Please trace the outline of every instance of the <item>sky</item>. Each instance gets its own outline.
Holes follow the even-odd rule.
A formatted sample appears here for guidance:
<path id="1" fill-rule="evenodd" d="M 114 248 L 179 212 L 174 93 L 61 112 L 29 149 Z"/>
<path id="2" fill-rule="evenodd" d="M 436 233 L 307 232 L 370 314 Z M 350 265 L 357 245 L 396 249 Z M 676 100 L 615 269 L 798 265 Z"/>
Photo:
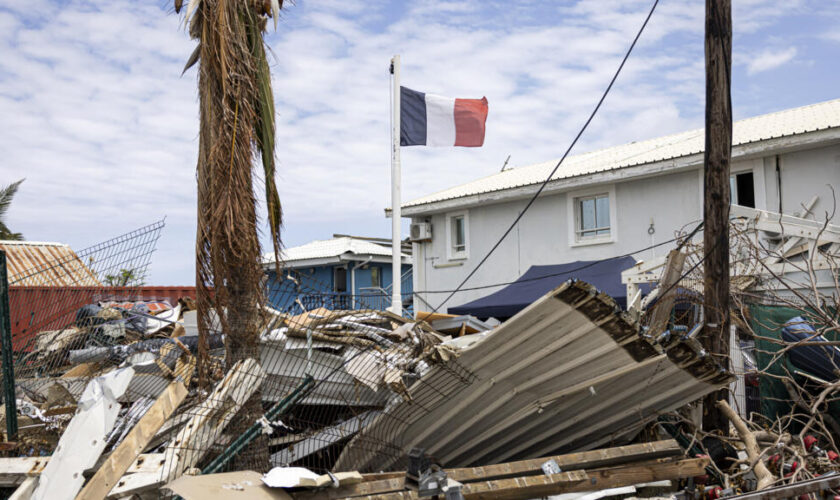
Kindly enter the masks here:
<path id="1" fill-rule="evenodd" d="M 298 0 L 285 6 L 276 30 L 267 33 L 277 111 L 277 182 L 285 214 L 284 245 L 295 246 L 336 233 L 390 237 L 390 221 L 383 212 L 390 204 L 390 57 L 401 54 L 403 85 L 420 91 L 462 98 L 487 97 L 490 109 L 483 148 L 402 148 L 402 192 L 405 201 L 498 172 L 509 155 L 513 168 L 560 157 L 599 98 L 653 2 L 646 0 L 539 1 L 455 0 L 412 2 L 377 0 Z M 64 242 L 79 250 L 167 217 L 146 282 L 155 285 L 193 285 L 198 114 L 195 67 L 181 77 L 181 71 L 194 46 L 169 0 L 0 0 L 0 186 L 26 177 L 7 216 L 8 226 L 29 240 Z M 840 3 L 814 0 L 734 0 L 732 103 L 736 119 L 838 98 Z M 618 81 L 572 154 L 701 127 L 704 115 L 703 0 L 662 0 Z"/>

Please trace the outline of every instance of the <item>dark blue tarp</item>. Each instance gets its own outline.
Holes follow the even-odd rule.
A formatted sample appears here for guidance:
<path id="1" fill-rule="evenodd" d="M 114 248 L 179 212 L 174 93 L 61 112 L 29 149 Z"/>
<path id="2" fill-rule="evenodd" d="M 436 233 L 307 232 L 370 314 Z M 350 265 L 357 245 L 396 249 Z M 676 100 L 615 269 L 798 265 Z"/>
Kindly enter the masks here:
<path id="1" fill-rule="evenodd" d="M 499 319 L 509 318 L 567 280 L 574 278 L 591 284 L 603 292 L 613 297 L 622 308 L 626 308 L 626 286 L 621 283 L 621 272 L 636 264 L 635 259 L 629 256 L 605 261 L 580 261 L 556 265 L 531 266 L 517 281 L 494 293 L 468 303 L 447 309 L 450 314 L 465 315 L 472 315 L 481 319 L 492 317 Z"/>
<path id="2" fill-rule="evenodd" d="M 824 345 L 828 342 L 822 335 L 818 335 L 814 328 L 802 317 L 798 316 L 789 320 L 782 329 L 782 338 L 785 342 L 792 343 L 804 341 L 802 345 L 790 348 L 787 354 L 791 363 L 796 367 L 829 382 L 837 380 L 840 369 L 840 349 L 831 345 Z"/>

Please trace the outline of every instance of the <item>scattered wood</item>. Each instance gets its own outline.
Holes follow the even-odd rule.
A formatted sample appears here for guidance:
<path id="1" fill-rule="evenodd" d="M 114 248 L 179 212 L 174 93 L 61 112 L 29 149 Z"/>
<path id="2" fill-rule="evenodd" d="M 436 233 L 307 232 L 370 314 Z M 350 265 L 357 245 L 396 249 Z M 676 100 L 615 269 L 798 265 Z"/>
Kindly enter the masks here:
<path id="1" fill-rule="evenodd" d="M 121 408 L 116 400 L 126 391 L 135 371 L 129 366 L 90 381 L 78 403 L 82 409 L 73 418 L 62 435 L 54 454 L 44 469 L 32 498 L 36 500 L 72 500 L 84 483 L 83 472 L 95 464 L 106 445 L 106 438 L 116 422 Z"/>
<path id="2" fill-rule="evenodd" d="M 198 463 L 210 449 L 210 445 L 221 433 L 252 394 L 258 389 L 265 377 L 265 373 L 258 362 L 252 359 L 248 359 L 239 362 L 230 369 L 225 377 L 205 400 L 189 413 L 193 416 L 182 429 L 181 428 L 166 448 L 163 481 L 165 483 L 173 480 Z"/>
<path id="3" fill-rule="evenodd" d="M 548 475 L 544 474 L 462 483 L 461 492 L 465 500 L 523 500 L 567 493 L 602 490 L 646 482 L 693 477 L 704 473 L 705 469 L 710 463 L 709 458 L 680 459 L 668 458 L 641 464 L 633 464 L 588 470 L 575 470 Z M 337 496 L 334 489 L 294 494 L 295 499 L 325 499 L 352 498 L 356 500 L 419 500 L 417 491 L 405 489 L 404 481 L 396 478 L 368 483 L 360 483 L 352 486 L 356 493 L 348 496 Z M 341 492 L 347 488 L 339 488 Z"/>
<path id="4" fill-rule="evenodd" d="M 76 500 L 91 499 L 103 499 L 115 485 L 141 453 L 147 444 L 187 395 L 187 389 L 181 382 L 175 381 L 168 387 L 112 453 L 78 495 Z"/>
<path id="5" fill-rule="evenodd" d="M 695 462 L 683 462 L 673 459 L 683 453 L 675 440 L 665 440 L 649 443 L 636 444 L 619 447 L 525 460 L 479 467 L 446 469 L 447 478 L 465 484 L 462 493 L 466 496 L 469 491 L 479 499 L 493 491 L 525 489 L 532 498 L 551 494 L 563 484 L 578 482 L 587 479 L 604 480 L 614 473 L 622 477 L 629 477 L 632 472 L 659 478 L 694 466 Z M 375 474 L 365 474 L 361 483 L 315 492 L 296 493 L 295 497 L 300 500 L 333 500 L 343 498 L 394 494 L 406 499 L 405 471 Z M 565 475 L 546 476 L 541 467 L 549 460 L 554 460 Z M 631 467 L 632 471 L 626 474 L 621 467 Z M 584 491 L 600 488 L 587 487 Z M 549 493 L 541 493 L 545 488 Z"/>

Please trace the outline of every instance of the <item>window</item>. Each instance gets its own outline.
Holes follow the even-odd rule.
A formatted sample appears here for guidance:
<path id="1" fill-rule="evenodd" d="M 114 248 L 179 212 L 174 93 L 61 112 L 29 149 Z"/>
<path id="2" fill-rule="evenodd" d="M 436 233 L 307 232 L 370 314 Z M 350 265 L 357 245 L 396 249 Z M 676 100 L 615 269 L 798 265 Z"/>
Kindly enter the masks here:
<path id="1" fill-rule="evenodd" d="M 381 288 L 381 277 L 380 268 L 377 266 L 371 266 L 371 287 L 377 288 Z"/>
<path id="2" fill-rule="evenodd" d="M 751 208 L 755 208 L 754 176 L 752 171 L 738 173 L 730 175 L 730 190 L 731 204 L 743 206 Z"/>
<path id="3" fill-rule="evenodd" d="M 608 193 L 576 198 L 577 223 L 576 227 L 577 239 L 580 240 L 589 238 L 606 237 L 610 236 L 610 201 Z"/>
<path id="4" fill-rule="evenodd" d="M 616 194 L 614 186 L 610 185 L 566 193 L 567 228 L 569 245 L 573 247 L 617 242 Z"/>
<path id="5" fill-rule="evenodd" d="M 347 292 L 347 269 L 343 267 L 336 267 L 334 270 L 334 291 L 340 293 Z"/>
<path id="6" fill-rule="evenodd" d="M 467 212 L 460 212 L 447 215 L 447 224 L 448 228 L 447 235 L 448 257 L 450 260 L 459 259 L 465 259 L 468 257 L 469 243 L 469 224 Z"/>
<path id="7" fill-rule="evenodd" d="M 452 237 L 453 251 L 456 253 L 461 253 L 466 250 L 465 231 L 465 222 L 463 216 L 457 216 L 452 218 Z"/>

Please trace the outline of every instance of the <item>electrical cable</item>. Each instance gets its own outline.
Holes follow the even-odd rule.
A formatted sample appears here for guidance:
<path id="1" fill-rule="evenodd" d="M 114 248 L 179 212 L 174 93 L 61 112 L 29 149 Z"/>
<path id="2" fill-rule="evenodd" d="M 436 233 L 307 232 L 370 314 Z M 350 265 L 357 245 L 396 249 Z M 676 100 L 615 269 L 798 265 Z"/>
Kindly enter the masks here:
<path id="1" fill-rule="evenodd" d="M 580 130 L 555 166 L 526 205 L 497 242 L 491 248 L 476 266 L 462 281 L 450 295 L 434 308 L 432 312 L 436 312 L 457 293 L 487 260 L 501 244 L 530 208 L 545 188 L 590 124 L 611 90 L 629 57 L 657 7 L 659 0 L 654 0 L 651 8 L 611 80 L 596 105 Z"/>
<path id="2" fill-rule="evenodd" d="M 684 244 L 694 236 L 702 226 L 704 222 L 700 222 L 688 236 L 684 237 L 678 237 L 626 253 L 590 262 L 576 268 L 562 272 L 552 273 L 537 277 L 496 283 L 471 287 L 464 287 L 456 289 L 438 290 L 429 290 L 413 291 L 412 294 L 428 294 L 451 293 L 479 290 L 490 288 L 534 281 L 571 274 L 594 266 L 609 261 L 631 256 L 640 253 L 681 240 L 680 244 L 676 247 L 679 251 Z"/>

